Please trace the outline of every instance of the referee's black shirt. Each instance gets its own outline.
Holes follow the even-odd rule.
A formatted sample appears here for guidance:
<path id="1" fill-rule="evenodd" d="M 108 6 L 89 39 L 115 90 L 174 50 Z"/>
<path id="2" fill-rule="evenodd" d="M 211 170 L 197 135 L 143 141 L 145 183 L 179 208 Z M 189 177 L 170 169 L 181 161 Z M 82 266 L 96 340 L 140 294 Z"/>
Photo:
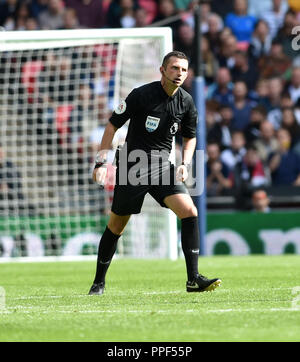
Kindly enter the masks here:
<path id="1" fill-rule="evenodd" d="M 119 128 L 124 125 L 127 120 L 130 119 L 128 131 L 126 139 L 128 151 L 140 149 L 150 154 L 152 150 L 166 150 L 171 152 L 173 136 L 180 130 L 182 136 L 188 138 L 194 138 L 196 135 L 197 111 L 191 95 L 181 88 L 178 88 L 177 92 L 172 96 L 168 96 L 161 84 L 159 80 L 134 89 L 128 96 L 125 101 L 122 101 L 112 115 L 110 121 L 115 127 Z"/>

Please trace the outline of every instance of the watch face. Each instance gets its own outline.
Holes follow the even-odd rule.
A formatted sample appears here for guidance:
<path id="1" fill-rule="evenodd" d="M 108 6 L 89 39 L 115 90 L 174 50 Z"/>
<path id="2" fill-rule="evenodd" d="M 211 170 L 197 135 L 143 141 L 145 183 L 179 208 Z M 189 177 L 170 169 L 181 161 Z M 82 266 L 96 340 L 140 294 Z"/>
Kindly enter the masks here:
<path id="1" fill-rule="evenodd" d="M 103 154 L 102 156 L 100 152 L 97 152 L 96 156 L 95 157 L 95 163 L 107 163 L 105 162 L 108 160 L 104 159 Z"/>
<path id="2" fill-rule="evenodd" d="M 98 153 L 95 158 L 95 163 L 99 163 L 102 162 L 101 157 Z"/>

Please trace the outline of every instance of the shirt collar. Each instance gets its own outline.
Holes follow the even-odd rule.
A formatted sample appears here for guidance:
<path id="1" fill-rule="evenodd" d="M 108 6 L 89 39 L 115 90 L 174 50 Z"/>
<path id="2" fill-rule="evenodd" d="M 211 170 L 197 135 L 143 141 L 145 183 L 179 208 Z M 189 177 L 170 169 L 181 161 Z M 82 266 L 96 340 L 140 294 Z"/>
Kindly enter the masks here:
<path id="1" fill-rule="evenodd" d="M 159 82 L 159 87 L 161 92 L 165 98 L 167 98 L 172 99 L 172 100 L 176 98 L 179 92 L 179 89 L 176 91 L 174 95 L 170 96 L 166 93 L 160 81 Z"/>

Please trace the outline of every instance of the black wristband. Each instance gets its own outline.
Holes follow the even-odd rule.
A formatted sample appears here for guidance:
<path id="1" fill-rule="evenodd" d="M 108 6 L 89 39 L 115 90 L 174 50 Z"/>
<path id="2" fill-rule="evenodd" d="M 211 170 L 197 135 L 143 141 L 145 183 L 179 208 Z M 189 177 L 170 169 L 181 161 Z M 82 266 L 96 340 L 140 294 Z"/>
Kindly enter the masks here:
<path id="1" fill-rule="evenodd" d="M 100 168 L 101 167 L 106 166 L 106 161 L 102 161 L 104 162 L 99 162 L 95 163 L 94 169 Z"/>

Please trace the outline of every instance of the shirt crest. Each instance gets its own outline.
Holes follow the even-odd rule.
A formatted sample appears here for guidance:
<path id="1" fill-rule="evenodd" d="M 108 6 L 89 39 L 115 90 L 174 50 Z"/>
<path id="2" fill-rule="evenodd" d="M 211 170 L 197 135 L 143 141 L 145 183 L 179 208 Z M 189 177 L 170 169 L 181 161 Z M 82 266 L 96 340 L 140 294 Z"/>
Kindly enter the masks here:
<path id="1" fill-rule="evenodd" d="M 146 130 L 149 132 L 152 132 L 156 130 L 159 124 L 160 120 L 161 119 L 156 117 L 150 116 L 148 116 L 145 123 Z"/>

